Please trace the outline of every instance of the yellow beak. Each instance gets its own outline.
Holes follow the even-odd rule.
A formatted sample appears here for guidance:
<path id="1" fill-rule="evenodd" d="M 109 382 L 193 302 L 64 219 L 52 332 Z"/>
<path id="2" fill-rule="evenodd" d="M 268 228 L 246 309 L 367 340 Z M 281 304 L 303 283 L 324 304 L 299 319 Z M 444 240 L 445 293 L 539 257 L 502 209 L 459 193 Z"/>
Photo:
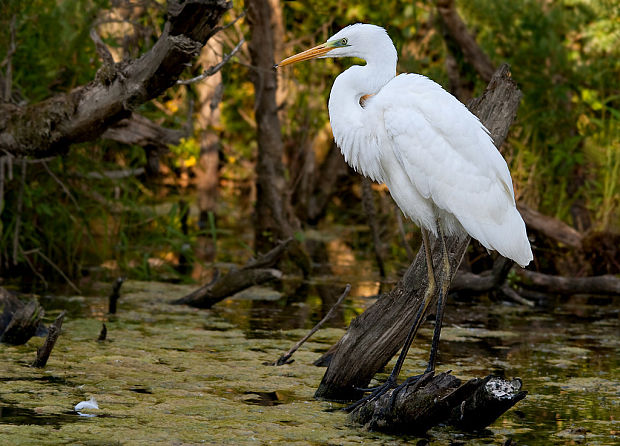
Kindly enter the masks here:
<path id="1" fill-rule="evenodd" d="M 302 52 L 290 57 L 283 60 L 279 63 L 275 65 L 276 68 L 311 59 L 316 58 L 320 56 L 325 54 L 335 48 L 326 46 L 326 44 L 322 44 Z"/>

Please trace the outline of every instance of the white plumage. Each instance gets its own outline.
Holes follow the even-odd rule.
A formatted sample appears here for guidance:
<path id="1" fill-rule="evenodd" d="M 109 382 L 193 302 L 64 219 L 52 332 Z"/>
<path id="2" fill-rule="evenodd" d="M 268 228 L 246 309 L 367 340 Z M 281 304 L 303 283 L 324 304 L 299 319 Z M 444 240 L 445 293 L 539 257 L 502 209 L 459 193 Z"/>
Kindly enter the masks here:
<path id="1" fill-rule="evenodd" d="M 524 223 L 516 208 L 511 177 L 505 161 L 495 146 L 487 130 L 466 107 L 432 80 L 417 74 L 403 74 L 396 76 L 397 53 L 391 40 L 383 28 L 367 24 L 354 24 L 343 29 L 323 44 L 285 60 L 280 66 L 316 57 L 357 57 L 366 60 L 366 66 L 353 66 L 338 76 L 334 83 L 329 100 L 329 114 L 334 137 L 346 160 L 354 169 L 378 182 L 384 182 L 403 213 L 421 227 L 437 235 L 437 220 L 445 233 L 456 234 L 464 231 L 482 243 L 487 249 L 494 250 L 523 266 L 527 265 L 533 258 Z"/>

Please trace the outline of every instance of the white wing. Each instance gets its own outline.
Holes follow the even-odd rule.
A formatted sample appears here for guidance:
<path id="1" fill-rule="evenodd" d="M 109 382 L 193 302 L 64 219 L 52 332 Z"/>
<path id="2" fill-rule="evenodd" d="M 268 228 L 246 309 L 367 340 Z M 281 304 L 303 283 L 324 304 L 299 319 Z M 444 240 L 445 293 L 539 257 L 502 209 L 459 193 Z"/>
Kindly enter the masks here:
<path id="1" fill-rule="evenodd" d="M 466 109 L 464 105 L 434 82 L 424 76 L 413 74 L 404 74 L 398 76 L 383 87 L 367 106 L 374 114 L 382 112 L 388 143 L 398 164 L 421 196 L 430 201 L 440 210 L 454 216 L 468 233 L 489 249 L 493 249 L 523 265 L 530 262 L 532 255 L 523 220 L 516 209 L 511 177 L 506 163 L 494 145 L 487 131 L 477 118 Z M 415 215 L 416 209 L 403 209 L 408 215 Z M 391 177 L 390 167 L 386 167 L 385 177 Z M 402 207 L 407 207 L 407 203 L 397 203 Z"/>

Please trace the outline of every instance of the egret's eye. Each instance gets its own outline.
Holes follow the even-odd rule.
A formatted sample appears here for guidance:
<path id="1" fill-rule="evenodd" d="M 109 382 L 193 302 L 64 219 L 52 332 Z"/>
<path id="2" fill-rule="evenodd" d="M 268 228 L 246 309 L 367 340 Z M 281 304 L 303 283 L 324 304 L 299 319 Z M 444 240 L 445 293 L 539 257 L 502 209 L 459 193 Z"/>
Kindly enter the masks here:
<path id="1" fill-rule="evenodd" d="M 342 38 L 340 42 L 342 46 L 346 46 L 348 42 L 348 39 L 346 38 Z"/>

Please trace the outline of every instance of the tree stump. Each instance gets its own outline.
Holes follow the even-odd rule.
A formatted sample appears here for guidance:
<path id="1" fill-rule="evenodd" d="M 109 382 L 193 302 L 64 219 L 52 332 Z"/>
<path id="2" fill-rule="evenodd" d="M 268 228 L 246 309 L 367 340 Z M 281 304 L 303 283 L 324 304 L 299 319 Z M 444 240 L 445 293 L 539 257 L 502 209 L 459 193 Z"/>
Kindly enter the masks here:
<path id="1" fill-rule="evenodd" d="M 521 391 L 521 380 L 507 381 L 500 377 L 488 376 L 484 379 L 476 378 L 464 383 L 447 372 L 435 375 L 432 371 L 423 375 L 416 381 L 385 393 L 380 397 L 362 406 L 351 414 L 350 419 L 354 422 L 365 425 L 368 429 L 393 433 L 414 434 L 422 434 L 434 426 L 442 424 L 454 426 L 463 431 L 475 431 L 483 429 L 494 421 L 507 410 L 526 396 L 526 392 Z"/>

